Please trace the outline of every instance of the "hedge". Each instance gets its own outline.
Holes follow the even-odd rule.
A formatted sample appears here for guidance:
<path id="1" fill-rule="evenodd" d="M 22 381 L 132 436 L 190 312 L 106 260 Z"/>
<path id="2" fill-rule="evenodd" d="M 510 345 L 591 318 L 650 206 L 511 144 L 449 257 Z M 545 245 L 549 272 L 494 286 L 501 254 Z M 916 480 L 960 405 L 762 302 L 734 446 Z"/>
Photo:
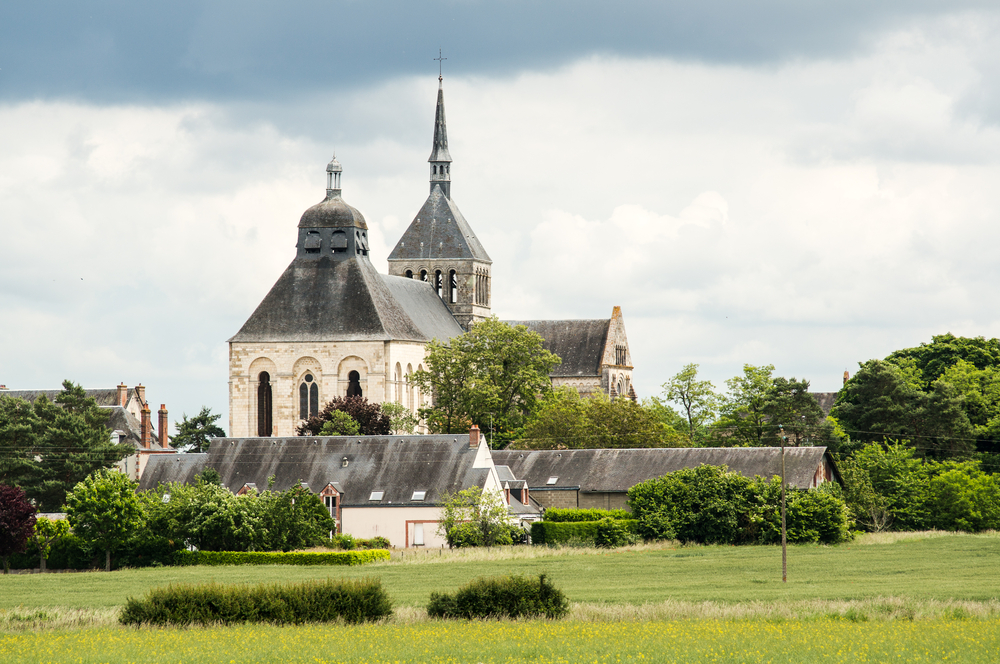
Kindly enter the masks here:
<path id="1" fill-rule="evenodd" d="M 568 613 L 569 603 L 564 594 L 542 575 L 536 579 L 518 575 L 475 579 L 458 590 L 454 595 L 432 592 L 428 608 L 429 617 L 437 618 L 483 619 L 505 617 L 514 618 L 544 616 L 548 618 L 560 618 Z"/>
<path id="2" fill-rule="evenodd" d="M 634 516 L 628 511 L 623 509 L 607 510 L 602 509 L 548 508 L 544 514 L 544 520 L 554 522 L 576 522 L 599 521 L 604 518 L 609 518 L 619 520 L 630 520 Z"/>
<path id="3" fill-rule="evenodd" d="M 601 521 L 571 522 L 540 521 L 532 523 L 531 528 L 532 544 L 540 544 L 553 545 L 565 543 L 574 539 L 586 542 L 595 542 Z M 624 523 L 631 534 L 636 532 L 636 521 L 632 519 L 626 520 L 616 520 Z"/>
<path id="4" fill-rule="evenodd" d="M 174 556 L 174 565 L 204 565 L 215 566 L 238 565 L 360 565 L 377 561 L 390 559 L 389 551 L 381 549 L 340 552 L 251 552 L 179 551 Z"/>
<path id="5" fill-rule="evenodd" d="M 251 622 L 278 624 L 299 624 L 309 622 L 328 622 L 342 620 L 349 623 L 377 620 L 392 615 L 391 602 L 379 579 L 341 580 L 326 579 L 293 584 L 226 585 L 217 583 L 172 585 L 153 589 L 142 599 L 128 598 L 118 620 L 125 625 L 150 625 L 227 624 Z"/>

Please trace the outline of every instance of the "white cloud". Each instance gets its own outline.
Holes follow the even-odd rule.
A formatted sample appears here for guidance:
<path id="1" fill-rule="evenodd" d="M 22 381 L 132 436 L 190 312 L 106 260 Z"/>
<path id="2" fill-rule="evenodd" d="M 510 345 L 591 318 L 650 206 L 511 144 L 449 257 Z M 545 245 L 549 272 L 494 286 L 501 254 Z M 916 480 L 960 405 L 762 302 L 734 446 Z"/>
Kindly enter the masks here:
<path id="1" fill-rule="evenodd" d="M 601 318 L 622 304 L 637 365 L 637 389 L 646 396 L 684 364 L 695 360 L 718 385 L 746 363 L 775 363 L 780 374 L 811 378 L 816 389 L 835 390 L 845 368 L 941 333 L 1000 335 L 997 297 L 1000 137 L 997 126 L 966 111 L 982 97 L 983 50 L 993 33 L 960 30 L 961 16 L 948 30 L 888 34 L 871 54 L 842 61 L 796 62 L 780 67 L 745 68 L 656 60 L 590 58 L 559 70 L 507 78 L 449 79 L 446 88 L 455 198 L 494 259 L 494 310 L 505 318 Z M 175 414 L 196 412 L 203 403 L 226 410 L 226 339 L 237 330 L 293 256 L 297 217 L 323 195 L 325 165 L 334 147 L 344 167 L 345 198 L 367 216 L 377 267 L 424 200 L 435 88 L 432 81 L 404 79 L 357 92 L 260 106 L 181 104 L 164 107 L 110 106 L 38 102 L 0 107 L 0 320 L 0 381 L 14 387 L 52 387 L 66 376 L 93 386 L 142 381 Z"/>

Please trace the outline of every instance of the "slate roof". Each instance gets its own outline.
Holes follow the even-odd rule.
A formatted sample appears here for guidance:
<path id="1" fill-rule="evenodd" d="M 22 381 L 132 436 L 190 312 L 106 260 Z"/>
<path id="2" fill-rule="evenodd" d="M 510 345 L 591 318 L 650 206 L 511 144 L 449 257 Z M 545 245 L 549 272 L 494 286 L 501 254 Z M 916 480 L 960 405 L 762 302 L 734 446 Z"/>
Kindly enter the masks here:
<path id="1" fill-rule="evenodd" d="M 487 263 L 493 263 L 468 223 L 454 202 L 444 194 L 439 186 L 434 186 L 426 201 L 389 256 L 387 260 L 452 259 L 473 259 Z"/>
<path id="2" fill-rule="evenodd" d="M 61 389 L 53 390 L 5 390 L 0 390 L 0 396 L 8 396 L 23 399 L 33 403 L 39 396 L 44 394 L 48 400 L 54 402 L 56 396 L 57 396 L 63 391 Z M 118 405 L 116 388 L 108 389 L 84 389 L 86 396 L 94 398 L 98 406 L 113 406 Z M 134 395 L 134 388 L 128 388 L 128 392 L 127 399 L 131 399 Z"/>
<path id="3" fill-rule="evenodd" d="M 142 447 L 141 422 L 122 406 L 108 406 L 107 408 L 110 412 L 107 423 L 108 428 L 112 431 L 123 431 L 126 435 L 123 441 L 131 444 L 138 449 Z M 151 419 L 150 428 L 151 446 L 161 450 L 158 437 Z M 168 449 L 173 449 L 168 445 Z"/>
<path id="4" fill-rule="evenodd" d="M 427 436 L 307 437 L 279 438 L 219 438 L 214 440 L 207 454 L 186 454 L 151 457 L 141 479 L 140 489 L 149 489 L 166 482 L 193 482 L 195 475 L 206 468 L 218 470 L 223 485 L 235 493 L 248 481 L 265 488 L 271 475 L 275 477 L 274 490 L 284 490 L 303 481 L 317 494 L 330 482 L 338 483 L 342 490 L 344 506 L 411 506 L 439 504 L 442 494 L 485 484 L 489 472 L 488 468 L 473 468 L 477 450 L 469 447 L 468 436 L 433 435 Z M 426 491 L 425 501 L 411 501 L 413 491 Z M 382 501 L 368 501 L 372 491 L 384 491 Z M 345 455 L 349 461 L 346 467 L 341 464 Z"/>
<path id="5" fill-rule="evenodd" d="M 600 368 L 612 319 L 598 319 L 596 320 L 556 320 L 504 321 L 511 325 L 523 325 L 542 336 L 544 340 L 544 348 L 562 358 L 562 364 L 555 366 L 549 375 L 556 376 L 601 376 Z"/>
<path id="6" fill-rule="evenodd" d="M 380 275 L 391 294 L 407 313 L 411 319 L 427 340 L 434 339 L 445 341 L 464 332 L 441 298 L 437 296 L 432 285 L 428 282 L 396 276 Z"/>
<path id="7" fill-rule="evenodd" d="M 527 481 L 530 491 L 564 488 L 578 488 L 583 492 L 624 492 L 634 485 L 679 469 L 696 467 L 703 464 L 722 465 L 747 477 L 760 476 L 767 478 L 780 473 L 780 448 L 657 448 L 653 449 L 595 449 L 573 450 L 502 450 L 491 452 L 495 463 L 509 466 L 514 475 Z M 839 482 L 839 474 L 824 447 L 785 448 L 786 479 L 792 487 L 809 488 L 818 467 L 825 458 Z M 557 477 L 555 484 L 547 484 L 550 477 Z"/>
<path id="8" fill-rule="evenodd" d="M 299 228 L 351 228 L 368 229 L 367 224 L 362 214 L 355 208 L 346 203 L 341 196 L 339 190 L 334 190 L 327 198 L 306 210 L 300 218 Z"/>
<path id="9" fill-rule="evenodd" d="M 388 277 L 379 274 L 365 257 L 352 257 L 345 261 L 335 261 L 323 256 L 320 260 L 295 258 L 231 342 L 407 340 L 424 342 L 450 331 L 457 335 L 461 330 L 451 313 L 438 297 L 429 298 L 414 286 L 387 284 Z M 427 292 L 434 295 L 428 284 Z"/>

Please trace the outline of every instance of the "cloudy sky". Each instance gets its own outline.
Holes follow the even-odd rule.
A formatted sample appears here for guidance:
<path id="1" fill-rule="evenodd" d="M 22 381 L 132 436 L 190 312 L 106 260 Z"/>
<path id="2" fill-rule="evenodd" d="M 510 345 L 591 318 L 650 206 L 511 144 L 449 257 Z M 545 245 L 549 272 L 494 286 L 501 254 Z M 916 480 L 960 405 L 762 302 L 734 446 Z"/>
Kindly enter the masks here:
<path id="1" fill-rule="evenodd" d="M 298 216 L 324 196 L 324 168 L 334 149 L 344 166 L 344 197 L 368 218 L 377 268 L 425 199 L 439 52 L 442 48 L 455 199 L 493 258 L 494 311 L 503 318 L 601 318 L 622 305 L 642 397 L 692 361 L 720 387 L 745 364 L 774 364 L 779 375 L 809 378 L 816 391 L 835 391 L 846 368 L 941 334 L 1000 336 L 1000 12 L 994 2 L 910 0 L 815 2 L 707 0 L 701 2 L 477 1 L 236 3 L 42 0 L 0 5 L 0 382 L 11 388 L 53 388 L 66 377 L 92 388 L 143 382 L 153 403 L 166 403 L 174 420 L 208 405 L 228 419 L 227 339 L 237 331 L 293 256 Z"/>

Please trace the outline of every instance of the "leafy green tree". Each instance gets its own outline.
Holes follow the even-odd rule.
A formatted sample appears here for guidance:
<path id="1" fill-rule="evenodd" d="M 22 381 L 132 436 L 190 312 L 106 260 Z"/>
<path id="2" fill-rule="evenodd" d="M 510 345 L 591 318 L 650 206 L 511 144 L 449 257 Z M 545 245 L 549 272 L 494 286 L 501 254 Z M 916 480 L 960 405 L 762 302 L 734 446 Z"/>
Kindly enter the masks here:
<path id="1" fill-rule="evenodd" d="M 512 438 L 536 408 L 540 398 L 552 389 L 548 372 L 562 360 L 544 349 L 542 337 L 523 326 L 511 326 L 493 317 L 476 324 L 467 332 L 452 339 L 447 344 L 434 340 L 427 345 L 426 370 L 415 372 L 413 379 L 423 392 L 433 394 L 433 404 L 419 412 L 433 432 L 458 433 L 466 431 L 472 423 L 484 426 L 493 419 L 493 436 L 504 444 Z"/>
<path id="2" fill-rule="evenodd" d="M 29 501 L 24 491 L 16 487 L 0 484 L 0 556 L 3 560 L 4 575 L 9 573 L 9 559 L 10 555 L 24 552 L 28 540 L 33 533 L 36 521 L 36 509 Z"/>
<path id="3" fill-rule="evenodd" d="M 419 421 L 409 408 L 402 404 L 394 402 L 385 402 L 381 404 L 383 413 L 390 417 L 390 427 L 393 433 L 397 435 L 408 435 L 413 434 L 419 423 Z"/>
<path id="4" fill-rule="evenodd" d="M 812 442 L 814 437 L 818 443 L 824 439 L 819 427 L 825 421 L 825 415 L 815 398 L 809 392 L 810 381 L 777 377 L 773 379 L 771 387 L 766 396 L 763 410 L 771 427 L 771 436 L 765 436 L 770 445 L 777 443 L 773 425 L 780 424 L 793 446 L 801 446 Z"/>
<path id="5" fill-rule="evenodd" d="M 45 517 L 39 517 L 36 522 L 32 539 L 34 546 L 38 549 L 40 560 L 40 572 L 45 574 L 47 566 L 47 559 L 52 548 L 57 542 L 70 534 L 70 526 L 68 521 L 64 519 L 51 520 Z"/>
<path id="6" fill-rule="evenodd" d="M 973 338 L 956 337 L 950 333 L 933 336 L 931 343 L 921 343 L 918 347 L 898 350 L 889 355 L 885 361 L 904 367 L 906 361 L 911 361 L 923 382 L 921 389 L 926 390 L 951 367 L 962 361 L 970 364 L 981 370 L 990 367 L 1000 367 L 1000 339 L 986 339 L 982 336 Z"/>
<path id="7" fill-rule="evenodd" d="M 719 441 L 723 444 L 741 446 L 765 446 L 776 433 L 778 423 L 771 423 L 769 415 L 768 406 L 774 384 L 772 374 L 774 369 L 773 365 L 759 366 L 744 364 L 743 375 L 735 377 L 726 381 L 728 391 L 721 399 L 720 416 L 715 426 Z"/>
<path id="8" fill-rule="evenodd" d="M 666 425 L 657 411 L 623 397 L 612 400 L 606 395 L 601 394 L 590 397 L 581 397 L 574 388 L 564 387 L 554 390 L 542 400 L 541 404 L 525 425 L 521 436 L 512 445 L 520 449 L 643 448 L 680 446 L 688 444 L 685 437 Z"/>
<path id="9" fill-rule="evenodd" d="M 712 422 L 717 412 L 719 404 L 719 397 L 711 381 L 698 381 L 697 376 L 698 364 L 688 364 L 677 374 L 668 381 L 662 385 L 664 399 L 679 405 L 687 422 L 689 439 L 693 444 L 705 426 Z"/>
<path id="10" fill-rule="evenodd" d="M 498 493 L 491 491 L 485 491 L 480 487 L 472 487 L 453 493 L 445 493 L 442 498 L 438 532 L 445 537 L 450 547 L 508 545 L 512 543 L 512 539 L 507 507 Z"/>
<path id="11" fill-rule="evenodd" d="M 135 491 L 135 484 L 121 473 L 113 470 L 103 469 L 94 472 L 76 485 L 66 496 L 66 508 L 67 516 L 75 534 L 93 548 L 105 551 L 105 571 L 110 571 L 112 552 L 124 544 L 142 524 L 142 509 Z"/>
<path id="12" fill-rule="evenodd" d="M 360 426 L 357 421 L 344 411 L 340 410 L 334 410 L 330 412 L 329 417 L 323 424 L 319 432 L 320 436 L 345 436 L 358 435 L 360 431 Z"/>
<path id="13" fill-rule="evenodd" d="M 963 462 L 942 465 L 939 467 L 953 466 L 933 475 L 928 483 L 927 502 L 930 526 L 942 530 L 973 532 L 1000 529 L 1000 476 L 986 474 L 979 467 L 978 462 Z"/>
<path id="14" fill-rule="evenodd" d="M 860 365 L 860 369 L 841 390 L 831 413 L 853 439 L 867 443 L 892 439 L 908 439 L 921 453 L 936 456 L 966 456 L 973 450 L 973 428 L 962 408 L 963 398 L 950 383 L 943 379 L 936 379 L 928 392 L 920 391 L 909 382 L 904 372 L 895 363 L 879 360 L 871 360 Z"/>
<path id="15" fill-rule="evenodd" d="M 318 415 L 311 417 L 295 430 L 298 436 L 332 435 L 321 433 L 325 424 L 335 418 L 343 425 L 346 421 L 341 416 L 332 414 L 339 411 L 347 414 L 358 424 L 360 435 L 391 435 L 391 421 L 389 416 L 384 413 L 380 404 L 368 401 L 367 397 L 351 396 L 333 398 Z"/>
<path id="16" fill-rule="evenodd" d="M 30 404 L 22 400 L 0 396 L 0 481 L 22 487 L 40 510 L 60 511 L 67 490 L 96 470 L 110 467 L 136 451 L 129 444 L 112 442 L 106 423 L 109 411 L 98 406 L 81 387 L 69 381 L 64 381 L 62 391 L 52 403 L 43 395 Z"/>
<path id="17" fill-rule="evenodd" d="M 177 432 L 172 441 L 173 447 L 179 451 L 183 452 L 200 453 L 207 452 L 213 438 L 225 437 L 225 431 L 215 423 L 221 418 L 221 414 L 213 414 L 208 406 L 203 406 L 198 414 L 190 418 L 184 413 L 181 421 L 176 423 Z"/>

